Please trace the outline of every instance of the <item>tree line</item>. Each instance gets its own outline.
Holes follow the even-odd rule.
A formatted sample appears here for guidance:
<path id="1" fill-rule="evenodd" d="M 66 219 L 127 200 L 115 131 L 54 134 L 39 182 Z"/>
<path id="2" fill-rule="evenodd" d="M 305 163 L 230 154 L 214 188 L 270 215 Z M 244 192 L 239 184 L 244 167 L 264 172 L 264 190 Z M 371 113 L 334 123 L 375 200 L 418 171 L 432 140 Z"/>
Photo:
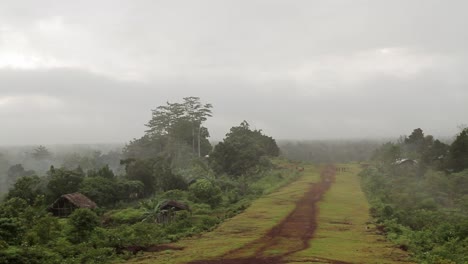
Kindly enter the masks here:
<path id="1" fill-rule="evenodd" d="M 38 175 L 47 175 L 51 165 L 62 168 L 71 169 L 75 169 L 79 167 L 84 171 L 93 170 L 97 170 L 107 165 L 111 169 L 117 174 L 121 174 L 124 168 L 119 164 L 122 158 L 122 145 L 112 144 L 102 144 L 100 145 L 60 145 L 49 147 L 40 145 L 35 147 L 27 146 L 0 147 L 0 196 L 6 193 L 19 177 L 33 174 Z"/>
<path id="2" fill-rule="evenodd" d="M 302 141 L 286 140 L 279 141 L 278 143 L 282 151 L 282 155 L 288 159 L 305 161 L 315 163 L 331 163 L 338 162 L 342 163 L 368 160 L 372 157 L 373 153 L 383 142 L 383 140 L 303 140 Z"/>
<path id="3" fill-rule="evenodd" d="M 468 128 L 461 130 L 451 144 L 444 143 L 430 135 L 425 135 L 422 129 L 417 128 L 409 136 L 400 138 L 398 142 L 394 143 L 388 142 L 375 151 L 370 166 L 361 173 L 363 187 L 371 203 L 371 213 L 374 217 L 378 226 L 387 236 L 401 248 L 409 251 L 418 263 L 467 263 L 468 233 Z"/>
<path id="4" fill-rule="evenodd" d="M 130 248 L 149 246 L 172 241 L 210 229 L 223 220 L 243 211 L 253 199 L 290 181 L 298 175 L 294 172 L 283 173 L 284 169 L 274 163 L 280 152 L 275 140 L 260 130 L 253 130 L 246 121 L 230 129 L 223 141 L 213 147 L 208 140 L 210 131 L 203 125 L 212 114 L 212 105 L 204 103 L 197 97 L 186 97 L 180 102 L 168 103 L 153 110 L 144 135 L 129 142 L 119 155 L 113 156 L 112 163 L 119 156 L 121 170 L 116 172 L 107 164 L 101 164 L 108 157 L 100 154 L 88 157 L 89 167 L 82 167 L 83 157 L 68 162 L 61 166 L 51 166 L 43 173 L 26 169 L 20 164 L 14 165 L 9 170 L 14 181 L 0 206 L 0 262 L 17 263 L 106 263 L 116 259 L 132 257 L 127 253 Z M 98 204 L 98 210 L 77 209 L 63 222 L 47 213 L 47 207 L 61 195 L 80 191 Z M 160 207 L 168 199 L 186 204 L 192 209 L 192 214 L 181 212 L 174 215 L 170 223 L 158 223 L 159 219 L 172 213 Z M 44 147 L 39 147 L 37 158 L 52 157 L 51 153 Z"/>

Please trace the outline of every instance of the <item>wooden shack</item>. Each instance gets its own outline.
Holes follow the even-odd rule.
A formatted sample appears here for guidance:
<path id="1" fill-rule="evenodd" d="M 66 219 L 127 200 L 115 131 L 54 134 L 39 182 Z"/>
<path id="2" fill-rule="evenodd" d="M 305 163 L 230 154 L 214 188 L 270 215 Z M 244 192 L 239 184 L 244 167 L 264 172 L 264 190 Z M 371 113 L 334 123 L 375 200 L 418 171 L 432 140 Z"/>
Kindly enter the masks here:
<path id="1" fill-rule="evenodd" d="M 174 200 L 165 200 L 161 205 L 161 210 L 179 211 L 184 210 L 191 211 L 188 205 L 185 204 Z"/>
<path id="2" fill-rule="evenodd" d="M 417 161 L 412 159 L 403 158 L 401 159 L 397 159 L 394 163 L 395 165 L 400 166 L 413 166 L 418 164 L 418 162 Z"/>
<path id="3" fill-rule="evenodd" d="M 73 211 L 79 208 L 86 208 L 93 209 L 97 208 L 97 204 L 84 195 L 80 193 L 76 192 L 77 193 L 64 194 L 48 207 L 48 211 L 52 213 L 54 216 L 61 217 L 66 217 L 70 215 Z"/>
<path id="4" fill-rule="evenodd" d="M 188 205 L 185 204 L 174 200 L 165 200 L 160 206 L 160 208 L 162 212 L 157 218 L 157 222 L 160 223 L 167 223 L 171 222 L 174 218 L 177 211 L 187 211 L 191 212 L 191 210 Z"/>

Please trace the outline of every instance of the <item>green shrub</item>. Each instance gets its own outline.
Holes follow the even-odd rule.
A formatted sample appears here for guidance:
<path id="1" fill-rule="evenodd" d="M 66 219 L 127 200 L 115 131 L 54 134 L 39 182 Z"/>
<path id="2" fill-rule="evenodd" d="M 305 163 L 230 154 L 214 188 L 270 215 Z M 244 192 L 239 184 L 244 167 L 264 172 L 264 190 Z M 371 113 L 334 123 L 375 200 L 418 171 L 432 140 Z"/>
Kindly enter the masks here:
<path id="1" fill-rule="evenodd" d="M 195 215 L 204 215 L 211 214 L 213 210 L 212 209 L 208 204 L 198 203 L 196 203 L 191 206 L 192 213 Z"/>
<path id="2" fill-rule="evenodd" d="M 167 199 L 170 200 L 176 200 L 180 201 L 187 200 L 188 198 L 188 193 L 187 191 L 175 189 L 176 190 L 171 190 L 167 191 L 162 194 L 161 193 L 160 199 L 163 200 Z"/>
<path id="3" fill-rule="evenodd" d="M 70 241 L 77 243 L 85 241 L 89 238 L 93 230 L 98 226 L 99 222 L 98 216 L 91 209 L 81 208 L 74 211 L 70 216 L 68 220 L 70 228 L 68 231 Z"/>
<path id="4" fill-rule="evenodd" d="M 142 220 L 143 215 L 143 211 L 141 209 L 129 208 L 125 208 L 127 209 L 117 210 L 111 211 L 104 215 L 105 221 L 106 223 L 111 224 L 133 224 L 138 222 Z"/>
<path id="5" fill-rule="evenodd" d="M 95 248 L 91 247 L 87 247 L 87 250 L 83 252 L 75 259 L 80 263 L 92 264 L 105 263 L 109 263 L 111 260 L 115 259 L 115 249 L 113 248 L 105 247 Z"/>
<path id="6" fill-rule="evenodd" d="M 222 221 L 218 218 L 218 217 L 206 215 L 202 215 L 204 216 L 198 216 L 196 220 L 195 227 L 202 231 L 207 231 L 211 230 Z"/>
<path id="7" fill-rule="evenodd" d="M 190 231 L 192 227 L 192 219 L 190 216 L 189 212 L 183 211 L 176 213 L 175 219 L 165 226 L 165 231 L 170 234 L 186 233 L 189 229 Z"/>
<path id="8" fill-rule="evenodd" d="M 25 232 L 25 228 L 22 223 L 20 219 L 16 218 L 0 218 L 0 239 L 8 243 L 8 244 L 15 245 L 20 243 L 21 242 L 21 238 Z"/>
<path id="9" fill-rule="evenodd" d="M 61 256 L 47 248 L 38 246 L 34 246 L 30 247 L 24 246 L 26 247 L 9 247 L 8 249 L 0 251 L 0 263 L 11 263 L 34 264 L 59 264 L 63 263 Z"/>
<path id="10" fill-rule="evenodd" d="M 213 208 L 217 207 L 222 201 L 222 196 L 221 189 L 208 180 L 206 179 L 199 179 L 193 184 L 189 187 L 189 191 L 192 197 L 196 202 L 200 202 L 205 203 L 209 205 Z"/>

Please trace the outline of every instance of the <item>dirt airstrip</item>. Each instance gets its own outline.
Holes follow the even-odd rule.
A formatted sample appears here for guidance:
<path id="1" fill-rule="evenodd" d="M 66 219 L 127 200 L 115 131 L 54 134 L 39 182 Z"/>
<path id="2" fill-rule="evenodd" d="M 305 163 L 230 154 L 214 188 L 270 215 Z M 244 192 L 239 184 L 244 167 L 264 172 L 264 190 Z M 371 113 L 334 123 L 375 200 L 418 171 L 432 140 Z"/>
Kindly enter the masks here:
<path id="1" fill-rule="evenodd" d="M 317 183 L 313 183 L 303 197 L 296 203 L 296 207 L 287 217 L 274 227 L 264 236 L 241 248 L 229 252 L 222 256 L 215 259 L 205 260 L 200 260 L 189 263 L 194 264 L 273 264 L 286 263 L 285 257 L 302 250 L 307 249 L 317 227 L 317 204 L 334 181 L 336 172 L 335 166 L 326 166 L 321 173 L 321 181 Z M 310 261 L 314 262 L 340 264 L 346 264 L 346 262 L 330 260 L 331 259 L 319 259 Z M 245 255 L 246 252 L 250 252 L 254 250 L 253 254 Z"/>

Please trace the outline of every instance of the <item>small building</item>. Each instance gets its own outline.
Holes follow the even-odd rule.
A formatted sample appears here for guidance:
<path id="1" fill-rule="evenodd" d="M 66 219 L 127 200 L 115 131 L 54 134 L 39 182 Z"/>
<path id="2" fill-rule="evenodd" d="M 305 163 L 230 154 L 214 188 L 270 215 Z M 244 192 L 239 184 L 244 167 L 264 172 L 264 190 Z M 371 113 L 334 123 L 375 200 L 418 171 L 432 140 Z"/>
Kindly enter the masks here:
<path id="1" fill-rule="evenodd" d="M 173 221 L 176 215 L 176 212 L 185 210 L 191 212 L 189 206 L 177 201 L 173 200 L 165 200 L 160 206 L 162 213 L 157 216 L 157 222 L 160 223 L 165 224 L 169 223 Z"/>
<path id="2" fill-rule="evenodd" d="M 174 200 L 165 200 L 161 205 L 161 210 L 176 211 L 180 211 L 184 210 L 191 211 L 188 205 L 182 203 Z"/>
<path id="3" fill-rule="evenodd" d="M 62 217 L 66 217 L 70 215 L 73 211 L 79 208 L 86 208 L 93 209 L 97 208 L 97 204 L 84 195 L 80 193 L 76 192 L 77 193 L 64 194 L 48 207 L 48 211 L 52 213 L 55 216 Z"/>
<path id="4" fill-rule="evenodd" d="M 400 159 L 396 160 L 394 164 L 399 166 L 406 165 L 416 165 L 419 163 L 416 160 L 403 158 L 404 159 Z"/>

